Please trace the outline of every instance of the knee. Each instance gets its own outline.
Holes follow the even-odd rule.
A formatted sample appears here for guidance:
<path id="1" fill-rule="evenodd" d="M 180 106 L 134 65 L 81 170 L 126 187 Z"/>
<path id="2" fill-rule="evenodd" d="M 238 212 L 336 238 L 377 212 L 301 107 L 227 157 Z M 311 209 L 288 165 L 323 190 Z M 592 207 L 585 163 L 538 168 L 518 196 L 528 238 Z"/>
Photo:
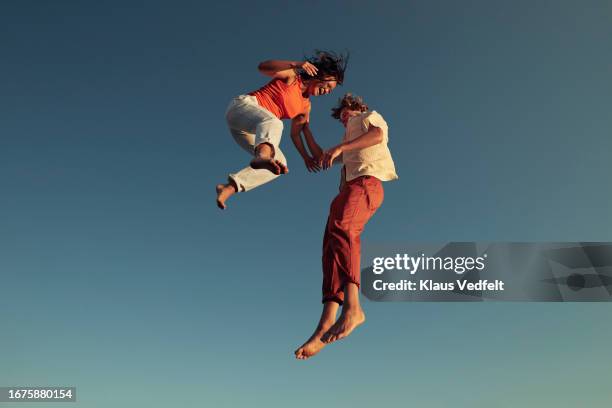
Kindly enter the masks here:
<path id="1" fill-rule="evenodd" d="M 350 242 L 352 239 L 352 235 L 349 229 L 339 223 L 333 223 L 328 230 L 328 245 L 332 248 L 343 245 Z"/>
<path id="2" fill-rule="evenodd" d="M 226 110 L 225 115 L 226 122 L 227 122 L 230 127 L 232 127 L 232 125 L 236 118 L 239 114 L 236 109 L 236 105 L 235 101 L 232 101 Z"/>
<path id="3" fill-rule="evenodd" d="M 344 220 L 340 219 L 334 219 L 330 224 L 330 228 L 332 232 L 340 233 L 344 235 L 350 235 L 351 231 L 351 227 L 349 223 Z"/>

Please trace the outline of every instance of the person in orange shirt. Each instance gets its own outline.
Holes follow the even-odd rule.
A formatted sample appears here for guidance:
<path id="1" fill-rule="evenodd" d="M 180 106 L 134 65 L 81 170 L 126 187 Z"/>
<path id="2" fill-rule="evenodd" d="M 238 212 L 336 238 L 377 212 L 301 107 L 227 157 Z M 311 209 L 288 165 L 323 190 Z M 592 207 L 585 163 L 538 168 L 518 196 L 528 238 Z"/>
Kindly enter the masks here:
<path id="1" fill-rule="evenodd" d="M 288 172 L 287 162 L 279 146 L 283 128 L 282 119 L 291 119 L 291 139 L 304 161 L 308 171 L 320 171 L 319 156 L 309 154 L 302 140 L 302 134 L 312 137 L 309 125 L 310 97 L 328 94 L 339 84 L 343 83 L 348 57 L 330 52 L 317 51 L 314 57 L 301 61 L 268 60 L 259 64 L 259 71 L 273 78 L 270 82 L 263 87 L 250 93 L 236 97 L 230 102 L 226 112 L 226 118 L 230 132 L 237 144 L 254 157 L 248 166 L 235 173 L 229 174 L 227 183 L 216 186 L 218 208 L 225 209 L 227 199 L 237 192 L 244 192 L 271 181 L 280 175 Z"/>
<path id="2" fill-rule="evenodd" d="M 320 158 L 322 167 L 327 170 L 334 162 L 343 162 L 340 191 L 331 203 L 323 241 L 322 267 L 323 271 L 322 296 L 323 310 L 320 320 L 312 336 L 294 352 L 297 359 L 307 359 L 318 353 L 325 345 L 346 337 L 357 327 L 365 322 L 365 315 L 359 303 L 361 241 L 360 236 L 366 224 L 382 204 L 384 197 L 383 182 L 394 180 L 398 178 L 388 145 L 388 125 L 382 116 L 376 111 L 369 111 L 362 98 L 347 93 L 332 110 L 332 116 L 342 122 L 346 130 L 341 143 L 324 152 L 309 134 L 305 139 L 311 151 L 315 151 Z M 340 317 L 336 320 L 339 305 L 343 305 Z"/>

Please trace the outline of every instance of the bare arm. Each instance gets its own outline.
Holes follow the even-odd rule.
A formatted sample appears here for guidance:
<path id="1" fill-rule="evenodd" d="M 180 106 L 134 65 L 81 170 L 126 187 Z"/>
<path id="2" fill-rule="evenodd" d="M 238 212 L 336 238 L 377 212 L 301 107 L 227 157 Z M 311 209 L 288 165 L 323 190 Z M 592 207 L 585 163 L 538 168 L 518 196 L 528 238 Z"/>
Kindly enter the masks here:
<path id="1" fill-rule="evenodd" d="M 379 144 L 383 141 L 383 130 L 370 124 L 367 132 L 349 142 L 344 142 L 340 144 L 341 148 L 343 152 L 354 150 L 363 149 Z"/>
<path id="2" fill-rule="evenodd" d="M 291 138 L 296 148 L 304 160 L 306 166 L 308 171 L 312 171 L 316 172 L 321 169 L 318 163 L 318 158 L 316 161 L 310 156 L 303 143 L 302 137 L 301 135 L 307 125 L 307 121 L 308 119 L 306 114 L 296 116 L 292 121 L 291 126 Z"/>
<path id="3" fill-rule="evenodd" d="M 344 142 L 326 151 L 325 152 L 322 159 L 322 164 L 324 169 L 330 168 L 335 159 L 345 152 L 353 150 L 364 149 L 378 144 L 382 142 L 384 137 L 382 129 L 369 124 L 367 132 L 356 138 L 350 141 Z"/>
<path id="4" fill-rule="evenodd" d="M 322 148 L 317 144 L 311 131 L 309 126 L 309 122 L 306 122 L 303 128 L 303 133 L 308 147 L 313 156 L 314 159 L 318 161 L 321 156 L 322 156 L 323 152 Z"/>
<path id="5" fill-rule="evenodd" d="M 306 61 L 271 60 L 267 60 L 260 63 L 258 66 L 259 71 L 265 75 L 275 78 L 281 79 L 288 83 L 292 83 L 297 74 L 296 71 L 299 67 L 312 76 L 316 75 L 317 69 L 315 66 Z"/>
<path id="6" fill-rule="evenodd" d="M 333 158 L 330 167 L 337 164 L 343 164 L 344 160 L 343 159 L 343 153 L 340 153 L 340 154 Z M 325 150 L 320 158 L 319 164 L 323 165 L 322 164 L 322 163 L 325 157 Z M 343 144 L 346 139 L 346 132 L 343 137 Z M 344 175 L 345 167 L 342 168 L 343 173 Z"/>
<path id="7" fill-rule="evenodd" d="M 309 156 L 304 145 L 301 137 L 301 133 L 306 120 L 304 115 L 299 115 L 292 119 L 291 126 L 291 137 L 294 144 L 296 148 L 300 154 L 303 158 Z"/>

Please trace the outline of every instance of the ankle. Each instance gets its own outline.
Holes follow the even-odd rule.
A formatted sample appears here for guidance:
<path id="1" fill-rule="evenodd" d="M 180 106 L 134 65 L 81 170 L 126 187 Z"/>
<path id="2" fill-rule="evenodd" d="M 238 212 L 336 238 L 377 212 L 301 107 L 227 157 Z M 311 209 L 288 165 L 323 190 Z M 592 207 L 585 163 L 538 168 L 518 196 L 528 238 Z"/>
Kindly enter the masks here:
<path id="1" fill-rule="evenodd" d="M 354 304 L 348 303 L 345 302 L 343 306 L 342 311 L 343 313 L 347 313 L 362 312 L 362 309 L 359 303 Z"/>
<path id="2" fill-rule="evenodd" d="M 344 286 L 344 298 L 343 311 L 345 310 L 350 311 L 354 311 L 361 310 L 359 299 L 359 287 L 357 283 L 351 282 L 346 282 Z"/>
<path id="3" fill-rule="evenodd" d="M 316 326 L 315 333 L 321 332 L 321 333 L 325 332 L 334 324 L 334 320 L 327 320 L 329 321 L 321 322 Z"/>
<path id="4" fill-rule="evenodd" d="M 257 158 L 266 159 L 272 159 L 274 156 L 274 151 L 271 145 L 267 143 L 263 142 L 265 143 L 262 143 L 256 147 L 255 155 Z"/>

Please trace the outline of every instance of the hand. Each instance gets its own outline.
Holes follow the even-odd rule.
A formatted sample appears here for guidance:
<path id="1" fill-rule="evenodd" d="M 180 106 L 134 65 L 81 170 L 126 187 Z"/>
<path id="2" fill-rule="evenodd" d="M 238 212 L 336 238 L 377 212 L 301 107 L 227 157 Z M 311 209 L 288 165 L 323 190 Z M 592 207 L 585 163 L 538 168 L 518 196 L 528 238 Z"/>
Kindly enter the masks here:
<path id="1" fill-rule="evenodd" d="M 317 75 L 318 70 L 316 66 L 311 63 L 307 61 L 304 61 L 298 66 L 302 69 L 309 75 L 313 77 Z"/>
<path id="2" fill-rule="evenodd" d="M 342 149 L 341 145 L 339 145 L 327 150 L 323 153 L 320 163 L 322 165 L 323 169 L 327 169 L 329 168 L 333 165 L 333 161 L 341 154 L 342 154 Z"/>
<path id="3" fill-rule="evenodd" d="M 304 159 L 305 165 L 309 172 L 317 172 L 321 170 L 321 168 L 318 160 L 316 160 L 308 156 L 307 155 Z"/>

